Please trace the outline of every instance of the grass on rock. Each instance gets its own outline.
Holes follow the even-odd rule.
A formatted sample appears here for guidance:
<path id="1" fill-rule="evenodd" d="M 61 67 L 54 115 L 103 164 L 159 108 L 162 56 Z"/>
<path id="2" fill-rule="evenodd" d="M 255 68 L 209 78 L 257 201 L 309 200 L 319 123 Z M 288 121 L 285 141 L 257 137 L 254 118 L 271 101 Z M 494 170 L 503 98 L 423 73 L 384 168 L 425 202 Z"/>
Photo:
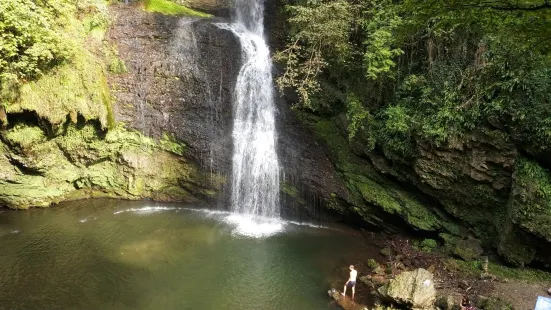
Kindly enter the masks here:
<path id="1" fill-rule="evenodd" d="M 168 0 L 145 0 L 144 2 L 146 11 L 159 13 L 167 15 L 186 15 L 207 18 L 212 16 L 212 15 L 191 9 L 181 5 L 175 3 Z"/>

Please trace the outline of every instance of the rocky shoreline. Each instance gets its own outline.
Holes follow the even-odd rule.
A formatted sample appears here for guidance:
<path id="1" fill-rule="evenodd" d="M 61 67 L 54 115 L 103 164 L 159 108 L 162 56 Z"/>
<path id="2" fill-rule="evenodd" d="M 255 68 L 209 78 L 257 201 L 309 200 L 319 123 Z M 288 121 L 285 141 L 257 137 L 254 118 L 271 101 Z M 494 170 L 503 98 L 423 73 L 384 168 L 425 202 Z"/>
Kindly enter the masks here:
<path id="1" fill-rule="evenodd" d="M 401 237 L 381 236 L 375 237 L 381 249 L 381 256 L 375 258 L 362 258 L 362 263 L 355 265 L 359 272 L 355 300 L 351 299 L 350 293 L 345 297 L 341 296 L 342 283 L 333 283 L 334 287 L 327 292 L 330 298 L 343 309 L 350 310 L 416 309 L 421 310 L 460 310 L 460 300 L 466 295 L 478 309 L 497 310 L 514 309 L 521 310 L 533 308 L 538 296 L 546 296 L 546 288 L 545 278 L 551 279 L 551 274 L 524 268 L 515 269 L 496 264 L 483 257 L 468 261 L 445 254 L 441 248 L 431 248 L 423 247 L 421 242 Z M 346 275 L 346 265 L 338 271 L 344 278 Z"/>

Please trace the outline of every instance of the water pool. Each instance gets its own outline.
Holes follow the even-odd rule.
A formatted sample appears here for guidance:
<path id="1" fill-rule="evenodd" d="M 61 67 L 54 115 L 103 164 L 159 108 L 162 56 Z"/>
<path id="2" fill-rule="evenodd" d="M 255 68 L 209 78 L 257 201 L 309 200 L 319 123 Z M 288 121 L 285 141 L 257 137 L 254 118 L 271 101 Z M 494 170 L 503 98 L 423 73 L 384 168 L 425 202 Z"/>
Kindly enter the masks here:
<path id="1" fill-rule="evenodd" d="M 346 265 L 353 262 L 358 253 L 370 248 L 368 241 L 355 231 L 340 227 L 318 227 L 288 222 L 283 223 L 281 230 L 268 237 L 254 238 L 240 234 L 234 221 L 227 221 L 228 215 L 222 212 L 211 212 L 184 205 L 108 200 L 103 199 L 65 203 L 49 209 L 35 209 L 24 211 L 0 210 L 0 309 L 295 309 L 336 309 L 324 293 L 332 286 L 341 287 L 347 276 Z"/>

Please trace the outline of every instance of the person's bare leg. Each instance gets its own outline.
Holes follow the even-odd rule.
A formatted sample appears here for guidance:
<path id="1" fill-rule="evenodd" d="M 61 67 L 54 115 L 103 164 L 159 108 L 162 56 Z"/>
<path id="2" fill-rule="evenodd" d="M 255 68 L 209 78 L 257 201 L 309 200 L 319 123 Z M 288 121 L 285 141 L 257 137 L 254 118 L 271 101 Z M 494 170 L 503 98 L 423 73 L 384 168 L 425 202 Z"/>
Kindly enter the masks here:
<path id="1" fill-rule="evenodd" d="M 354 301 L 355 291 L 355 286 L 352 286 L 352 298 Z"/>
<path id="2" fill-rule="evenodd" d="M 343 293 L 340 295 L 345 296 L 346 292 L 347 284 L 344 285 Z"/>

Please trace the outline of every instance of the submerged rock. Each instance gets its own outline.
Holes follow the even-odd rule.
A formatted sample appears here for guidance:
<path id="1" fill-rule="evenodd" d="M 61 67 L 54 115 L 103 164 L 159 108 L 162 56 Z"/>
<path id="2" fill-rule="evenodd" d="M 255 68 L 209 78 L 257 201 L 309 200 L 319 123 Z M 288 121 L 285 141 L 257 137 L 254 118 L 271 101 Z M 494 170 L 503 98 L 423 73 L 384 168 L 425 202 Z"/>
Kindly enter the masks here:
<path id="1" fill-rule="evenodd" d="M 336 301 L 338 305 L 344 309 L 345 310 L 368 310 L 368 308 L 364 305 L 355 302 L 351 299 L 343 296 L 342 297 L 341 292 L 334 288 L 330 289 L 328 292 L 329 297 Z"/>

